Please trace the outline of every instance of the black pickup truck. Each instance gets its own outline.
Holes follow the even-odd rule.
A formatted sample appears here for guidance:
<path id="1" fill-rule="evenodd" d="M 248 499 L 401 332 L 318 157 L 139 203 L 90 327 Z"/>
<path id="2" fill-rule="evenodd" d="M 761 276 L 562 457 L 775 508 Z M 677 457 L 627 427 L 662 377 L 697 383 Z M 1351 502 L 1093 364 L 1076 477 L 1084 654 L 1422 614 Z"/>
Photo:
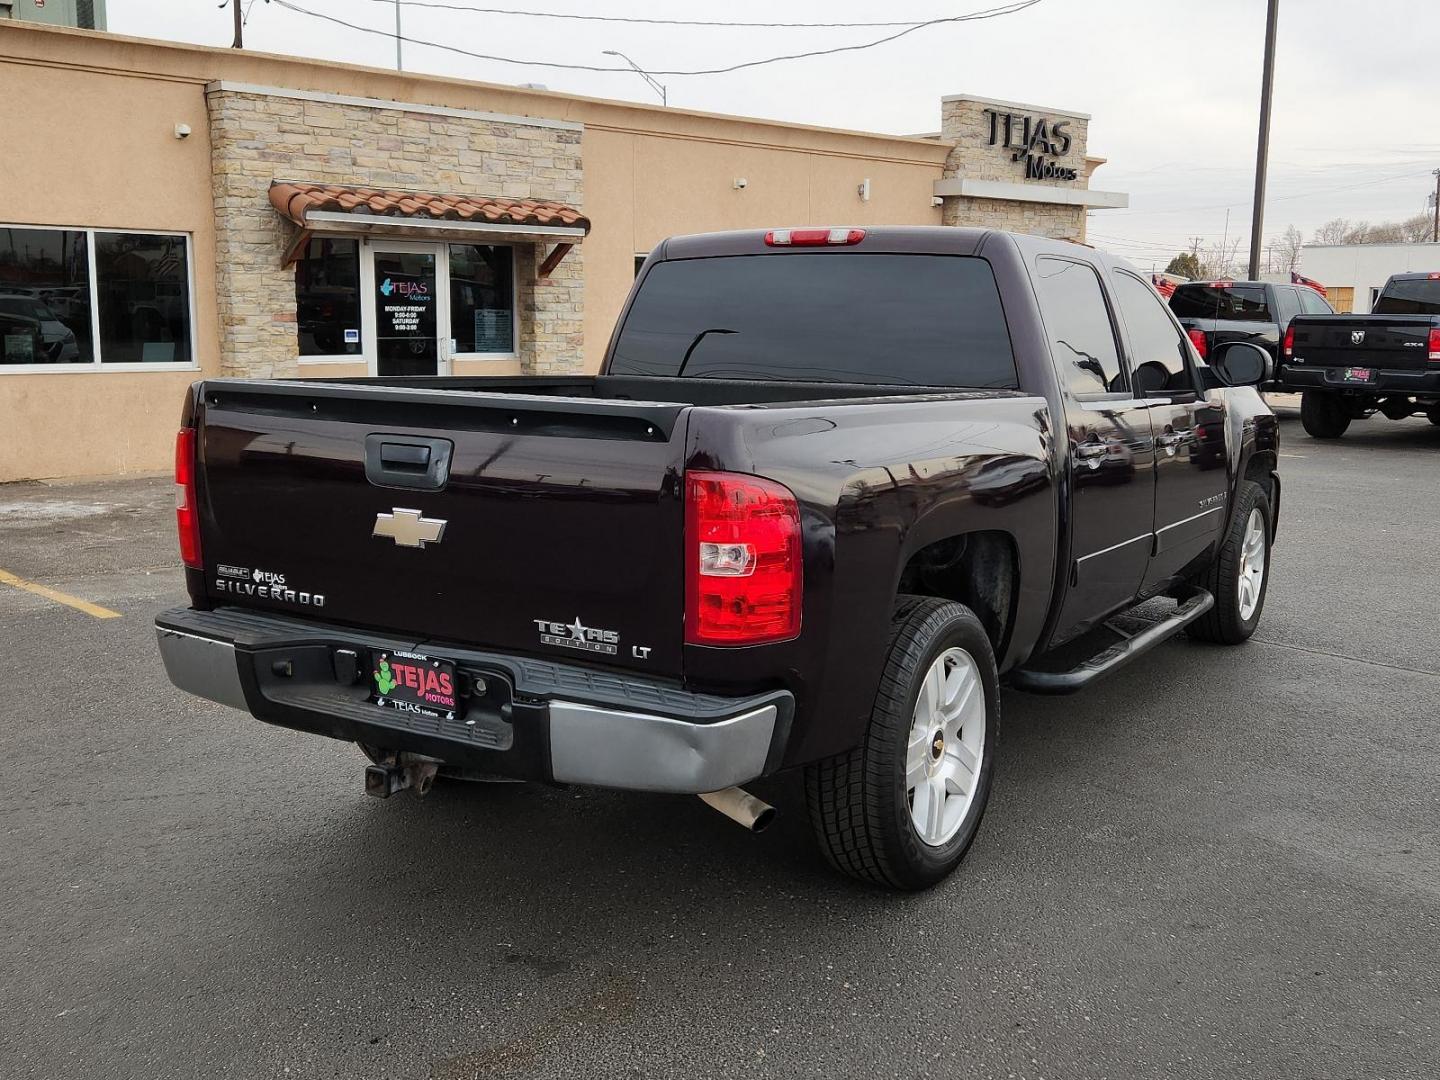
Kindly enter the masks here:
<path id="1" fill-rule="evenodd" d="M 1271 372 L 1278 374 L 1282 341 L 1292 320 L 1300 314 L 1329 314 L 1334 310 L 1319 293 L 1307 286 L 1256 281 L 1217 280 L 1182 284 L 1170 295 L 1169 304 L 1203 359 L 1211 349 L 1233 341 L 1243 341 L 1262 347 L 1271 358 Z M 1273 377 L 1264 389 L 1279 389 Z"/>
<path id="2" fill-rule="evenodd" d="M 499 777 L 700 795 L 742 823 L 759 826 L 774 810 L 735 787 L 783 769 L 803 768 L 814 830 L 834 866 L 880 885 L 910 889 L 934 884 L 957 865 L 975 834 L 992 785 L 1001 683 L 1040 692 L 1072 691 L 1183 629 L 1205 642 L 1244 642 L 1261 616 L 1280 494 L 1276 421 L 1253 387 L 1265 369 L 1259 349 L 1236 343 L 1203 363 L 1153 288 L 1131 268 L 1082 246 L 959 227 L 734 232 L 668 239 L 647 260 L 622 313 L 599 376 L 196 382 L 186 400 L 177 447 L 178 521 L 191 605 L 158 616 L 159 649 L 175 685 L 279 725 L 359 743 L 370 759 L 366 789 L 380 796 L 442 776 Z"/>
<path id="3" fill-rule="evenodd" d="M 1387 280 L 1368 315 L 1301 316 L 1294 320 L 1283 342 L 1280 378 L 1284 390 L 1302 393 L 1301 419 L 1306 432 L 1317 439 L 1342 437 L 1353 420 L 1366 418 L 1377 412 L 1393 420 L 1425 414 L 1432 424 L 1440 425 L 1440 272 L 1395 274 Z"/>

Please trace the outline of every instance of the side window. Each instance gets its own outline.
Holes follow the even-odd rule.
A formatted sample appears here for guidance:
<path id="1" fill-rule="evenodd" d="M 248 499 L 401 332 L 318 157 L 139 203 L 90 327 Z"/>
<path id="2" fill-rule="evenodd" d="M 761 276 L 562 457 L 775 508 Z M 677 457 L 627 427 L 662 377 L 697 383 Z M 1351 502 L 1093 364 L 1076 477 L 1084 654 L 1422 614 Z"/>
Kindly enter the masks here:
<path id="1" fill-rule="evenodd" d="M 1239 321 L 1253 321 L 1264 322 L 1273 321 L 1274 317 L 1267 301 L 1264 287 L 1259 285 L 1245 285 L 1231 287 L 1227 292 L 1227 299 L 1234 313 L 1229 317 Z"/>
<path id="2" fill-rule="evenodd" d="M 1282 326 L 1287 325 L 1294 316 L 1300 313 L 1300 302 L 1295 287 L 1276 287 L 1274 291 L 1276 300 L 1276 314 L 1278 324 Z"/>
<path id="3" fill-rule="evenodd" d="M 1329 314 L 1333 313 L 1329 303 L 1316 292 L 1308 287 L 1303 287 L 1298 290 L 1301 300 L 1302 312 L 1306 314 Z"/>
<path id="4" fill-rule="evenodd" d="M 1042 257 L 1036 261 L 1035 281 L 1051 343 L 1052 355 L 1062 381 L 1067 381 L 1072 394 L 1079 396 L 1124 392 L 1126 388 L 1113 328 L 1098 276 L 1092 268 L 1084 264 L 1056 258 Z"/>
<path id="5" fill-rule="evenodd" d="M 1132 365 L 1136 394 L 1170 390 L 1194 390 L 1194 383 L 1186 365 L 1187 352 L 1180 331 L 1172 321 L 1166 308 L 1151 288 L 1130 274 L 1116 271 L 1113 275 L 1118 305 L 1129 333 Z"/>

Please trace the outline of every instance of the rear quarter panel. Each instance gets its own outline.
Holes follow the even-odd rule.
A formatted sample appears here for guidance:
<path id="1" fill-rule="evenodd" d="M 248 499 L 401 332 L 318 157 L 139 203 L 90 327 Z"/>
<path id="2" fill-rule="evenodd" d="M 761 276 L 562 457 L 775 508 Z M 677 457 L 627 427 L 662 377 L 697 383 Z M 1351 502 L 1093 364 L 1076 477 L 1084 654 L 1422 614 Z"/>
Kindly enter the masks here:
<path id="1" fill-rule="evenodd" d="M 798 407 L 693 409 L 685 456 L 687 469 L 719 469 L 767 476 L 791 488 L 801 505 L 805 579 L 802 633 L 791 642 L 739 649 L 686 646 L 684 662 L 687 683 L 713 690 L 750 688 L 774 679 L 797 695 L 797 721 L 786 755 L 787 765 L 812 760 L 853 747 L 864 731 L 878 686 L 900 573 L 912 554 L 934 541 L 977 530 L 1002 531 L 1013 543 L 1019 579 L 1002 669 L 1021 659 L 1041 630 L 1054 584 L 1055 542 L 1059 530 L 1052 427 L 1046 402 L 1035 396 L 954 395 L 899 401 L 809 403 Z"/>

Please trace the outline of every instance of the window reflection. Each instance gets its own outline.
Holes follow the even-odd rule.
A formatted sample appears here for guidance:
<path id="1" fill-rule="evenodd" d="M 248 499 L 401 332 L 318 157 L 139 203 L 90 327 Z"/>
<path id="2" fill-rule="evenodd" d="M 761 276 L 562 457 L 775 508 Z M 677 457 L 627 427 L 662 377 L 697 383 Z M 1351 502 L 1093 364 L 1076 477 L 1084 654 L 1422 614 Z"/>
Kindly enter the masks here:
<path id="1" fill-rule="evenodd" d="M 514 272 L 513 249 L 505 246 L 451 244 L 449 248 L 451 336 L 457 353 L 509 354 L 515 352 Z"/>
<path id="2" fill-rule="evenodd" d="M 100 358 L 103 363 L 190 362 L 190 322 L 187 247 L 184 236 L 95 232 L 95 251 L 100 333 Z"/>
<path id="3" fill-rule="evenodd" d="M 85 363 L 93 362 L 90 308 L 87 234 L 79 230 L 0 228 L 0 364 Z"/>
<path id="4" fill-rule="evenodd" d="M 359 244 L 355 238 L 311 238 L 295 266 L 299 356 L 359 355 L 362 351 L 360 303 Z"/>

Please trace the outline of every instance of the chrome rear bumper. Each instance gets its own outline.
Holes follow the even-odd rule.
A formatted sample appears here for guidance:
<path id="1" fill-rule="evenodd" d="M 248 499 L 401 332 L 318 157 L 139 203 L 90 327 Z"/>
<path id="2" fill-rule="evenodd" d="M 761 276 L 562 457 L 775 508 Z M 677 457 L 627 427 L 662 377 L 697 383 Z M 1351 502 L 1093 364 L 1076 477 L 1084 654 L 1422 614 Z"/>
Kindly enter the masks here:
<path id="1" fill-rule="evenodd" d="M 501 672 L 519 692 L 509 713 L 516 736 L 510 741 L 482 745 L 470 738 L 464 724 L 418 726 L 367 703 L 362 687 L 311 683 L 305 693 L 278 694 L 264 673 L 279 652 L 308 650 L 310 671 L 316 649 L 325 652 L 324 671 L 336 646 L 360 652 L 386 646 L 365 641 L 364 633 L 271 618 L 265 624 L 276 629 L 273 640 L 236 640 L 225 631 L 233 629 L 234 617 L 216 617 L 211 637 L 205 613 L 188 610 L 163 614 L 157 624 L 159 650 L 170 682 L 190 694 L 249 712 L 265 721 L 387 748 L 418 749 L 445 760 L 480 765 L 489 771 L 576 784 L 656 792 L 699 794 L 743 784 L 771 771 L 778 765 L 794 701 L 785 691 L 732 699 L 687 694 L 670 685 L 611 679 L 608 684 L 631 688 L 632 702 L 584 700 L 523 683 L 535 662 L 484 654 L 459 657 L 462 668 Z M 637 706 L 664 701 L 672 716 Z M 280 623 L 302 626 L 301 638 L 280 631 Z M 693 715 L 686 716 L 687 702 L 694 702 Z M 457 651 L 432 647 L 444 656 Z M 570 689 L 580 680 L 563 680 Z"/>

